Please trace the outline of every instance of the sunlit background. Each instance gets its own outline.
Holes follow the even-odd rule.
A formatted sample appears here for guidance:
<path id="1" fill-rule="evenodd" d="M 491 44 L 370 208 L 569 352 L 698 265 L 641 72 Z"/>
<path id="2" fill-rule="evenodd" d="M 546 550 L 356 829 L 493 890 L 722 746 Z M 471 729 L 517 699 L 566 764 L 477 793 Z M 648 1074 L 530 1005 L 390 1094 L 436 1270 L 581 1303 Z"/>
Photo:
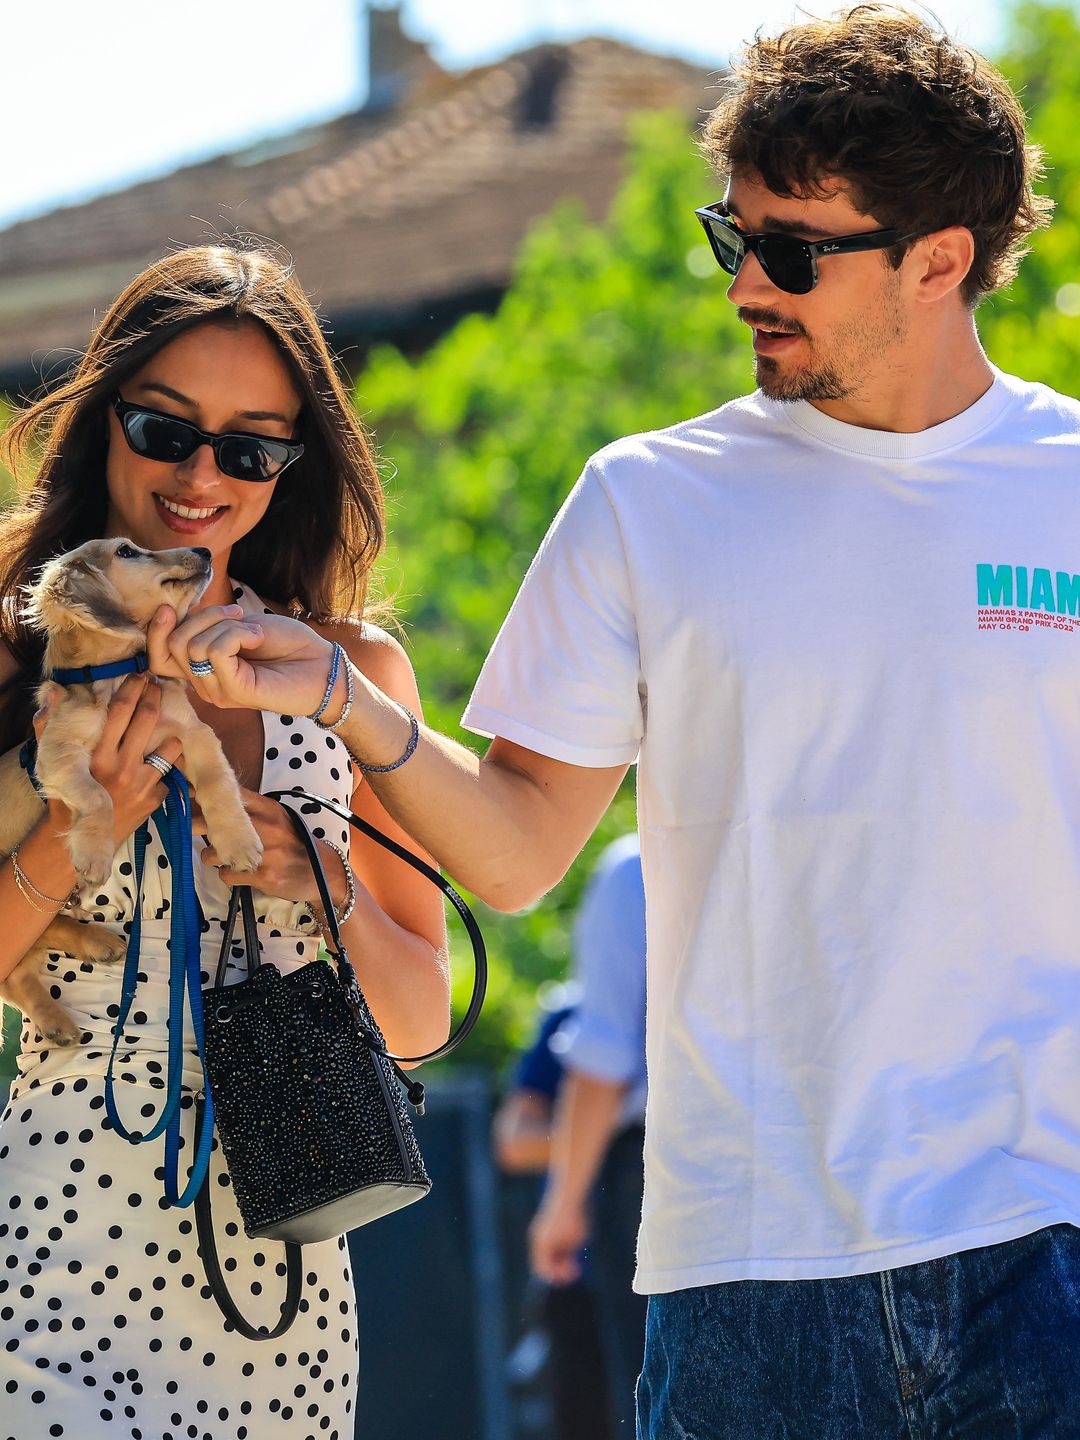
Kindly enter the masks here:
<path id="1" fill-rule="evenodd" d="M 5 7 L 0 23 L 3 83 L 0 87 L 0 123 L 6 142 L 0 162 L 0 224 L 204 156 L 347 110 L 364 98 L 368 58 L 359 0 L 187 0 L 181 5 L 132 0 L 54 0 L 44 4 Z M 761 0 L 752 7 L 725 0 L 520 0 L 405 0 L 402 10 L 405 32 L 428 43 L 437 62 L 453 70 L 485 64 L 542 41 L 604 35 L 686 58 L 696 64 L 722 66 L 755 27 L 776 28 L 797 14 L 788 0 Z M 933 9 L 948 30 L 987 52 L 996 49 L 1003 25 L 1000 0 L 940 0 Z"/>

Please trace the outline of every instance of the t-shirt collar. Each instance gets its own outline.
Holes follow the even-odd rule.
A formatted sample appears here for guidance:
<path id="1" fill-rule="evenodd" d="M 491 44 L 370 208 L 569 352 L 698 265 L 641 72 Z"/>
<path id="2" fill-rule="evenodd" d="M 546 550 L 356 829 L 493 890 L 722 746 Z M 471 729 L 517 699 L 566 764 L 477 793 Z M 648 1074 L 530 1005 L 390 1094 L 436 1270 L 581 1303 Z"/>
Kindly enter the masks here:
<path id="1" fill-rule="evenodd" d="M 868 429 L 837 420 L 806 401 L 784 402 L 771 399 L 759 392 L 758 397 L 764 409 L 778 419 L 831 448 L 862 456 L 899 460 L 918 459 L 943 452 L 971 440 L 998 420 L 1013 400 L 1006 376 L 994 367 L 992 383 L 984 394 L 969 407 L 951 418 L 920 432 L 904 433 Z"/>

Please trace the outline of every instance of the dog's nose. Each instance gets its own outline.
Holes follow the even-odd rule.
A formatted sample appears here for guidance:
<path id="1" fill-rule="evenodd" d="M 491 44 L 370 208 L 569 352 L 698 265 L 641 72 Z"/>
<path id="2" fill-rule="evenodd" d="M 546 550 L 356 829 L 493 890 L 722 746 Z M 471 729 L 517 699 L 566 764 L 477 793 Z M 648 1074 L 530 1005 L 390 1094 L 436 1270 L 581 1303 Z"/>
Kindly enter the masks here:
<path id="1" fill-rule="evenodd" d="M 193 553 L 208 561 L 212 558 L 212 553 L 208 548 L 202 547 L 190 547 Z"/>

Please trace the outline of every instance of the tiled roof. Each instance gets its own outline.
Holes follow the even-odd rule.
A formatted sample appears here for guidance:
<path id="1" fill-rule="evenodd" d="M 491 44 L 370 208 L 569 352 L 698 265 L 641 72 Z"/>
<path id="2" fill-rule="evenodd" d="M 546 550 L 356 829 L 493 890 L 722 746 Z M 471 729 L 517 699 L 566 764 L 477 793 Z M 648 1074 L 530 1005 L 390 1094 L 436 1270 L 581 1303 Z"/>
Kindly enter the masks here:
<path id="1" fill-rule="evenodd" d="M 611 41 L 594 39 L 535 48 L 493 66 L 452 77 L 433 68 L 394 112 L 355 114 L 196 165 L 78 206 L 66 207 L 0 231 L 0 379 L 27 381 L 57 369 L 87 340 L 95 318 L 136 272 L 171 245 L 202 242 L 222 231 L 243 230 L 274 238 L 292 252 L 302 281 L 335 329 L 336 344 L 404 326 L 427 308 L 504 287 L 522 237 L 531 222 L 564 196 L 577 196 L 595 219 L 605 213 L 619 180 L 628 116 L 639 109 L 675 106 L 695 120 L 711 104 L 715 74 Z"/>

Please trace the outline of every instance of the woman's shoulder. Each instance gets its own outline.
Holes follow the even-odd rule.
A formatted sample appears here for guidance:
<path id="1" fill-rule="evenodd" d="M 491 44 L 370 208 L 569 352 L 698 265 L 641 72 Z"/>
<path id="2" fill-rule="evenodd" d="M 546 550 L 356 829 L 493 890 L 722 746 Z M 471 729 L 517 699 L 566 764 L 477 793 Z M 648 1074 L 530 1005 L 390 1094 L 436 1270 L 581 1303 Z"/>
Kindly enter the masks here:
<path id="1" fill-rule="evenodd" d="M 350 615 L 319 621 L 306 617 L 304 623 L 327 639 L 341 644 L 352 663 L 377 686 L 393 697 L 409 701 L 417 695 L 415 674 L 405 648 L 397 638 L 381 626 L 358 616 Z M 271 613 L 287 616 L 291 613 L 285 608 L 256 596 L 258 603 Z M 238 600 L 242 594 L 242 590 L 236 592 Z"/>
<path id="2" fill-rule="evenodd" d="M 384 628 L 371 622 L 354 617 L 346 617 L 324 622 L 309 622 L 316 631 L 330 640 L 341 644 L 352 662 L 369 680 L 392 695 L 403 683 L 412 689 L 415 685 L 413 667 L 402 643 Z"/>

